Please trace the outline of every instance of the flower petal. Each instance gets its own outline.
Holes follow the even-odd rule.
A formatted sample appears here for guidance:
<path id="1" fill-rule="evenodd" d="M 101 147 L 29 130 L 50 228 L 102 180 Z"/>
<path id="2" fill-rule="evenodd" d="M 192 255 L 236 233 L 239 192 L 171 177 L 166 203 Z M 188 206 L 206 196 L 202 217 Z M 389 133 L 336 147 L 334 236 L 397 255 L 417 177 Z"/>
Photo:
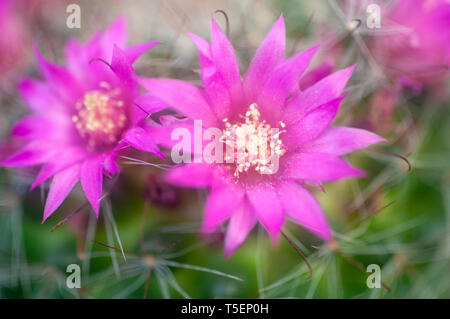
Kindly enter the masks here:
<path id="1" fill-rule="evenodd" d="M 85 161 L 81 164 L 80 177 L 81 184 L 84 191 L 88 200 L 92 207 L 98 218 L 100 204 L 100 200 L 102 195 L 103 169 L 104 156 L 98 156 Z"/>
<path id="2" fill-rule="evenodd" d="M 212 185 L 212 179 L 214 174 L 213 167 L 209 165 L 201 163 L 191 163 L 193 164 L 181 165 L 177 166 L 171 169 L 166 175 L 166 180 L 170 183 L 183 187 L 204 188 L 208 187 Z"/>
<path id="3" fill-rule="evenodd" d="M 144 111 L 148 114 L 150 114 L 158 112 L 164 109 L 169 107 L 170 106 L 160 99 L 149 93 L 145 93 L 140 95 L 133 101 L 139 106 L 137 107 L 141 109 Z"/>
<path id="4" fill-rule="evenodd" d="M 313 109 L 330 101 L 339 97 L 346 85 L 356 65 L 354 65 L 345 69 L 337 71 L 326 77 L 309 87 L 305 90 L 297 94 L 290 99 L 283 112 L 286 123 L 284 124 L 289 124 L 301 118 Z"/>
<path id="5" fill-rule="evenodd" d="M 325 240 L 329 240 L 332 238 L 330 227 L 324 214 L 317 200 L 304 188 L 293 182 L 287 181 L 279 184 L 277 188 L 278 190 L 278 195 L 285 211 L 286 215 L 298 223 Z"/>
<path id="6" fill-rule="evenodd" d="M 260 93 L 257 97 L 257 104 L 262 107 L 266 114 L 272 114 L 276 111 L 277 112 L 281 111 L 285 104 L 286 99 L 293 89 L 297 85 L 301 75 L 306 69 L 310 63 L 311 59 L 318 49 L 318 46 L 302 51 L 281 63 L 276 67 L 273 70 L 263 85 L 261 89 Z"/>
<path id="7" fill-rule="evenodd" d="M 117 45 L 121 48 L 125 48 L 126 43 L 127 39 L 127 29 L 126 20 L 124 16 L 119 16 L 105 31 L 99 34 L 98 33 L 99 37 L 93 37 L 89 44 L 97 47 L 100 45 L 101 52 L 101 56 L 97 56 L 104 59 L 110 61 L 113 45 Z"/>
<path id="8" fill-rule="evenodd" d="M 295 153 L 290 155 L 285 154 L 282 176 L 287 179 L 292 179 L 304 181 L 322 182 L 330 182 L 345 178 L 362 177 L 366 174 L 358 169 L 353 167 L 344 160 L 334 154 L 320 153 Z"/>
<path id="9" fill-rule="evenodd" d="M 278 20 L 276 21 L 256 52 L 244 77 L 244 86 L 246 93 L 248 99 L 253 100 L 256 98 L 262 85 L 270 72 L 285 59 L 285 25 L 283 15 L 282 13 Z"/>
<path id="10" fill-rule="evenodd" d="M 30 115 L 22 118 L 15 124 L 11 132 L 12 135 L 19 138 L 28 139 L 44 139 L 48 142 L 50 140 L 56 141 L 61 135 L 55 136 L 54 132 L 61 128 L 55 123 L 55 119 L 48 116 L 38 115 Z"/>
<path id="11" fill-rule="evenodd" d="M 173 79 L 162 79 L 144 78 L 140 80 L 142 86 L 155 96 L 159 98 L 181 113 L 190 118 L 204 121 L 206 125 L 213 125 L 217 123 L 217 118 L 207 102 L 201 89 L 187 82 Z"/>
<path id="12" fill-rule="evenodd" d="M 142 151 L 156 154 L 161 157 L 165 158 L 163 154 L 160 152 L 159 148 L 153 139 L 151 135 L 147 131 L 140 127 L 134 127 L 129 130 L 124 134 L 123 141 L 135 148 Z"/>
<path id="13" fill-rule="evenodd" d="M 67 168 L 54 176 L 51 183 L 44 210 L 43 222 L 58 208 L 70 192 L 79 179 L 80 173 L 80 165 L 74 165 L 68 168 Z"/>
<path id="14" fill-rule="evenodd" d="M 180 141 L 176 139 L 172 139 L 172 134 L 175 129 L 185 129 L 189 132 L 189 136 L 194 136 L 194 124 L 192 120 L 188 119 L 177 119 L 171 116 L 162 116 L 160 119 L 162 126 L 148 119 L 145 123 L 145 129 L 152 137 L 155 142 L 160 145 L 168 149 L 170 149 Z M 191 153 L 194 153 L 194 142 L 193 138 L 190 142 L 190 147 Z M 167 122 L 171 123 L 164 123 L 167 119 L 171 119 Z"/>
<path id="15" fill-rule="evenodd" d="M 387 141 L 385 139 L 371 132 L 361 129 L 346 127 L 330 127 L 317 138 L 308 142 L 302 146 L 302 151 L 308 152 L 329 153 L 339 155 L 343 155 L 376 143 Z"/>
<path id="16" fill-rule="evenodd" d="M 243 203 L 232 215 L 229 223 L 227 227 L 225 242 L 225 257 L 228 258 L 244 241 L 256 223 L 257 220 L 256 215 L 250 206 L 250 205 Z"/>
<path id="17" fill-rule="evenodd" d="M 220 28 L 212 16 L 211 41 L 211 56 L 215 66 L 223 78 L 224 82 L 227 86 L 234 104 L 242 101 L 243 95 L 243 90 L 239 67 L 233 48 L 227 37 Z"/>
<path id="18" fill-rule="evenodd" d="M 103 164 L 103 168 L 107 176 L 110 176 L 115 174 L 119 172 L 121 167 L 117 164 L 116 159 L 117 153 L 120 148 L 121 147 L 117 147 L 116 149 L 105 155 L 105 159 Z"/>
<path id="19" fill-rule="evenodd" d="M 114 45 L 112 58 L 111 63 L 111 68 L 115 74 L 119 77 L 123 84 L 134 92 L 137 92 L 138 88 L 137 81 L 137 77 L 133 67 L 125 52 L 116 45 Z"/>
<path id="20" fill-rule="evenodd" d="M 302 91 L 306 90 L 309 87 L 326 77 L 332 74 L 334 66 L 334 63 L 333 63 L 329 61 L 325 61 L 310 71 L 305 74 L 300 80 L 299 85 L 299 89 Z"/>
<path id="21" fill-rule="evenodd" d="M 34 49 L 37 60 L 39 67 L 48 83 L 61 98 L 67 99 L 81 92 L 81 88 L 76 80 L 68 70 L 62 66 L 51 63 L 44 58 L 36 45 Z"/>
<path id="22" fill-rule="evenodd" d="M 30 108 L 36 111 L 43 111 L 47 112 L 61 106 L 58 100 L 49 86 L 42 82 L 32 79 L 24 79 L 19 85 L 19 90 L 22 97 Z"/>
<path id="23" fill-rule="evenodd" d="M 201 68 L 201 72 L 202 84 L 209 99 L 210 104 L 216 115 L 220 118 L 228 117 L 232 107 L 230 92 L 223 78 L 211 58 L 211 49 L 209 43 L 202 38 L 189 32 L 189 35 L 196 46 L 198 51 Z"/>
<path id="24" fill-rule="evenodd" d="M 0 163 L 1 166 L 14 167 L 21 167 L 32 166 L 40 164 L 52 157 L 54 153 L 49 146 L 39 141 L 33 141 L 24 146 L 24 147 L 12 155 L 1 162 Z"/>
<path id="25" fill-rule="evenodd" d="M 247 189 L 247 196 L 251 205 L 253 208 L 259 220 L 268 232 L 272 240 L 275 240 L 280 232 L 284 221 L 284 215 L 281 204 L 274 188 L 272 184 L 264 184 L 248 188 Z"/>
<path id="26" fill-rule="evenodd" d="M 47 162 L 43 165 L 37 176 L 30 189 L 33 189 L 54 175 L 63 170 L 79 162 L 87 157 L 85 150 L 78 148 L 67 148 L 62 152 L 58 152 L 57 158 L 53 157 Z"/>
<path id="27" fill-rule="evenodd" d="M 231 216 L 231 215 L 241 204 L 245 192 L 237 187 L 231 185 L 227 185 L 216 189 L 214 187 L 207 199 L 205 207 L 205 214 L 203 222 L 202 231 L 205 233 L 210 233 L 212 232 L 227 219 Z"/>
<path id="28" fill-rule="evenodd" d="M 318 137 L 324 130 L 328 128 L 333 121 L 337 113 L 340 104 L 344 97 L 339 97 L 314 109 L 297 121 L 287 126 L 286 133 L 283 140 L 289 150 L 293 150 L 301 147 L 305 142 L 310 141 Z"/>
<path id="29" fill-rule="evenodd" d="M 131 64 L 132 64 L 144 53 L 148 50 L 161 43 L 161 41 L 152 41 L 150 42 L 144 43 L 131 46 L 126 49 L 125 50 L 126 55 L 128 58 Z"/>

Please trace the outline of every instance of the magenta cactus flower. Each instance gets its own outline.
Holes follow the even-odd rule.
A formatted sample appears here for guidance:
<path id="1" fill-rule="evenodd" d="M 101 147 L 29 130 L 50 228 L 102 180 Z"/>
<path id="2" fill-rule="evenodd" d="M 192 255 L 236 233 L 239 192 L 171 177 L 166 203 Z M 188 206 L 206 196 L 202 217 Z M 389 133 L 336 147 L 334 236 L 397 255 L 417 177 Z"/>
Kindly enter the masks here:
<path id="1" fill-rule="evenodd" d="M 20 92 L 33 113 L 20 120 L 13 128 L 12 134 L 26 142 L 23 148 L 5 160 L 0 165 L 9 167 L 42 166 L 32 186 L 34 188 L 53 176 L 45 206 L 43 220 L 47 219 L 60 205 L 79 180 L 90 204 L 98 216 L 100 201 L 102 194 L 102 182 L 104 173 L 108 175 L 116 174 L 120 169 L 116 161 L 117 152 L 128 146 L 162 156 L 152 138 L 140 125 L 145 116 L 166 106 L 148 94 L 140 95 L 137 79 L 132 64 L 140 55 L 159 42 L 152 42 L 126 47 L 126 27 L 124 18 L 118 18 L 114 24 L 105 31 L 97 34 L 84 46 L 74 39 L 69 40 L 65 48 L 67 66 L 60 66 L 47 61 L 36 48 L 37 62 L 45 80 L 27 79 L 20 84 Z"/>
<path id="2" fill-rule="evenodd" d="M 318 47 L 304 50 L 289 58 L 285 59 L 285 23 L 282 15 L 272 28 L 258 49 L 244 77 L 242 79 L 231 43 L 212 18 L 211 44 L 194 34 L 189 34 L 199 52 L 203 89 L 189 83 L 173 79 L 147 78 L 141 80 L 141 84 L 153 94 L 186 116 L 187 120 L 166 123 L 167 131 L 182 127 L 190 130 L 195 134 L 195 125 L 192 120 L 202 120 L 203 129 L 218 127 L 226 136 L 227 128 L 235 131 L 245 128 L 250 129 L 257 141 L 262 128 L 279 128 L 271 143 L 258 147 L 248 147 L 244 153 L 244 160 L 239 163 L 227 163 L 228 157 L 221 163 L 196 162 L 177 166 L 168 172 L 167 180 L 174 184 L 186 187 L 211 189 L 207 199 L 202 230 L 208 234 L 228 220 L 225 244 L 225 255 L 229 256 L 244 240 L 259 220 L 274 241 L 279 235 L 286 217 L 290 218 L 323 239 L 328 241 L 332 238 L 330 227 L 319 204 L 310 192 L 301 185 L 308 184 L 316 185 L 341 179 L 362 176 L 363 172 L 347 163 L 340 156 L 374 143 L 380 142 L 384 139 L 366 130 L 344 127 L 330 127 L 343 97 L 342 92 L 355 66 L 341 70 L 323 78 L 303 91 L 298 90 L 299 79 L 308 66 Z M 251 153 L 266 152 L 279 156 L 279 169 L 271 171 L 267 161 L 251 159 Z M 165 135 L 165 144 L 169 146 L 174 143 Z"/>
<path id="3" fill-rule="evenodd" d="M 375 59 L 383 68 L 384 73 L 399 86 L 412 88 L 416 93 L 421 91 L 424 86 L 440 94 L 448 91 L 443 85 L 442 79 L 447 76 L 450 65 L 450 2 L 443 0 L 419 0 L 415 1 L 399 0 L 382 13 L 382 25 L 399 29 L 399 31 L 374 37 L 370 41 L 369 46 Z"/>

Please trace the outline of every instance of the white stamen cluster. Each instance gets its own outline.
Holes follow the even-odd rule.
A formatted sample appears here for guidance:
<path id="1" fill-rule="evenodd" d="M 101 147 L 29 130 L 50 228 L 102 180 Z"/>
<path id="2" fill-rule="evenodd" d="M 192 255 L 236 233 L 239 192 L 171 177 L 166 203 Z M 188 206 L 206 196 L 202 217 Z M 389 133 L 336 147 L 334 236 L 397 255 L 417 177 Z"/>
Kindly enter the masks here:
<path id="1" fill-rule="evenodd" d="M 111 144 L 117 142 L 120 137 L 123 130 L 127 124 L 127 115 L 123 101 L 119 99 L 121 93 L 119 88 L 113 89 L 107 82 L 101 82 L 99 90 L 88 91 L 81 100 L 76 103 L 77 114 L 71 118 L 74 123 L 81 136 L 87 139 L 89 148 L 94 148 L 98 146 Z"/>
<path id="2" fill-rule="evenodd" d="M 257 172 L 261 174 L 270 174 L 274 172 L 270 164 L 272 156 L 282 156 L 286 151 L 280 138 L 280 134 L 285 132 L 273 127 L 264 120 L 260 120 L 260 114 L 257 104 L 254 103 L 249 106 L 248 110 L 243 117 L 245 123 L 233 124 L 230 123 L 226 117 L 223 121 L 225 124 L 225 128 L 222 133 L 222 141 L 226 144 L 227 148 L 225 159 L 225 163 L 233 163 L 235 154 L 237 155 L 237 159 L 235 169 L 234 176 L 237 177 L 243 172 L 247 172 L 252 168 Z M 279 122 L 280 126 L 284 128 L 284 122 Z"/>

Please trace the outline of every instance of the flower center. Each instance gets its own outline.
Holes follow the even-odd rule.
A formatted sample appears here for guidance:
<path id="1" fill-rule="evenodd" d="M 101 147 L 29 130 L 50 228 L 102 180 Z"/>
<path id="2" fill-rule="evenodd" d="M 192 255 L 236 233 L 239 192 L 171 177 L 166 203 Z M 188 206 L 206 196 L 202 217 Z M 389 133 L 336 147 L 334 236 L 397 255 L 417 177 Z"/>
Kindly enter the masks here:
<path id="1" fill-rule="evenodd" d="M 77 129 L 81 136 L 87 140 L 89 149 L 94 149 L 101 146 L 107 146 L 117 142 L 119 140 L 124 129 L 128 125 L 127 113 L 124 105 L 124 101 L 120 99 L 120 89 L 111 89 L 111 86 L 105 82 L 100 82 L 100 90 L 94 90 L 86 92 L 83 98 L 76 103 L 77 114 L 72 117 L 72 120 L 75 124 Z"/>
<path id="2" fill-rule="evenodd" d="M 286 150 L 279 135 L 285 131 L 276 127 L 274 128 L 264 120 L 260 120 L 260 114 L 257 103 L 254 103 L 249 106 L 248 110 L 243 117 L 245 123 L 231 124 L 226 117 L 223 121 L 225 124 L 225 128 L 222 133 L 222 140 L 226 145 L 226 152 L 225 159 L 226 163 L 233 163 L 235 159 L 235 154 L 237 155 L 234 176 L 237 177 L 242 173 L 253 169 L 260 174 L 275 174 L 279 165 L 274 165 L 274 161 L 278 164 L 278 158 L 285 154 Z M 284 129 L 285 124 L 280 121 L 279 126 Z"/>

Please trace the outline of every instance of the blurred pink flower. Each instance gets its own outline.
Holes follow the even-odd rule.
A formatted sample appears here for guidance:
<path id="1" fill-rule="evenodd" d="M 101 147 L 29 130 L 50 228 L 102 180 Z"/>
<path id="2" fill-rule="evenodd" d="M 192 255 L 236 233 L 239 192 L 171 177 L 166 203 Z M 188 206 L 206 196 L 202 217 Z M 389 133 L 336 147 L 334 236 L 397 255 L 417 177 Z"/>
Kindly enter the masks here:
<path id="1" fill-rule="evenodd" d="M 27 28 L 16 11 L 14 4 L 11 0 L 0 0 L 0 30 L 2 30 L 2 35 L 0 38 L 0 72 L 2 75 L 2 82 L 5 81 L 4 85 L 8 84 L 11 80 L 16 80 L 18 76 L 15 74 L 23 69 L 28 59 L 30 46 L 31 46 L 29 34 Z"/>
<path id="2" fill-rule="evenodd" d="M 347 163 L 340 156 L 374 143 L 384 141 L 381 137 L 364 130 L 345 127 L 330 127 L 343 97 L 342 92 L 355 66 L 339 71 L 325 77 L 302 91 L 298 90 L 299 79 L 308 66 L 318 47 L 302 51 L 289 58 L 285 59 L 285 25 L 282 15 L 272 28 L 258 49 L 243 79 L 231 43 L 212 18 L 211 44 L 194 34 L 189 34 L 199 52 L 203 89 L 181 80 L 147 78 L 141 80 L 141 85 L 189 119 L 167 124 L 167 131 L 183 126 L 193 131 L 192 120 L 202 120 L 204 129 L 214 127 L 224 130 L 228 127 L 241 127 L 246 119 L 255 129 L 261 126 L 281 129 L 276 145 L 270 145 L 267 151 L 279 155 L 279 170 L 265 175 L 268 169 L 263 163 L 254 164 L 249 162 L 243 167 L 237 164 L 195 163 L 178 166 L 168 171 L 167 180 L 179 186 L 211 189 L 206 204 L 202 232 L 210 233 L 229 219 L 225 242 L 225 255 L 229 256 L 245 239 L 257 221 L 263 225 L 273 240 L 277 240 L 286 216 L 292 219 L 325 240 L 332 239 L 330 227 L 318 202 L 301 184 L 309 183 L 314 185 L 346 178 L 363 176 L 363 172 Z M 166 136 L 166 146 L 173 145 Z"/>
<path id="3" fill-rule="evenodd" d="M 382 15 L 382 28 L 396 28 L 401 30 L 374 36 L 370 42 L 369 47 L 377 63 L 382 66 L 385 73 L 391 81 L 403 87 L 412 88 L 415 93 L 420 92 L 424 86 L 434 91 L 445 90 L 442 80 L 448 73 L 450 65 L 450 2 L 443 0 L 419 0 L 415 1 L 405 0 L 399 0 L 392 7 L 385 10 Z"/>
<path id="4" fill-rule="evenodd" d="M 69 40 L 65 48 L 67 66 L 57 65 L 45 60 L 36 47 L 37 62 L 45 80 L 25 79 L 20 85 L 20 92 L 33 113 L 20 120 L 13 129 L 12 134 L 26 141 L 26 145 L 16 153 L 0 163 L 1 166 L 18 167 L 43 165 L 32 187 L 32 189 L 53 176 L 44 211 L 44 221 L 57 209 L 79 180 L 87 198 L 98 216 L 102 188 L 103 172 L 109 175 L 116 173 L 120 170 L 115 158 L 119 151 L 128 145 L 140 150 L 157 154 L 162 156 L 152 138 L 140 125 L 146 114 L 160 110 L 166 106 L 148 94 L 139 95 L 139 89 L 132 63 L 143 53 L 159 42 L 152 42 L 126 47 L 126 27 L 124 18 L 119 18 L 107 31 L 96 34 L 85 46 L 74 39 Z"/>

